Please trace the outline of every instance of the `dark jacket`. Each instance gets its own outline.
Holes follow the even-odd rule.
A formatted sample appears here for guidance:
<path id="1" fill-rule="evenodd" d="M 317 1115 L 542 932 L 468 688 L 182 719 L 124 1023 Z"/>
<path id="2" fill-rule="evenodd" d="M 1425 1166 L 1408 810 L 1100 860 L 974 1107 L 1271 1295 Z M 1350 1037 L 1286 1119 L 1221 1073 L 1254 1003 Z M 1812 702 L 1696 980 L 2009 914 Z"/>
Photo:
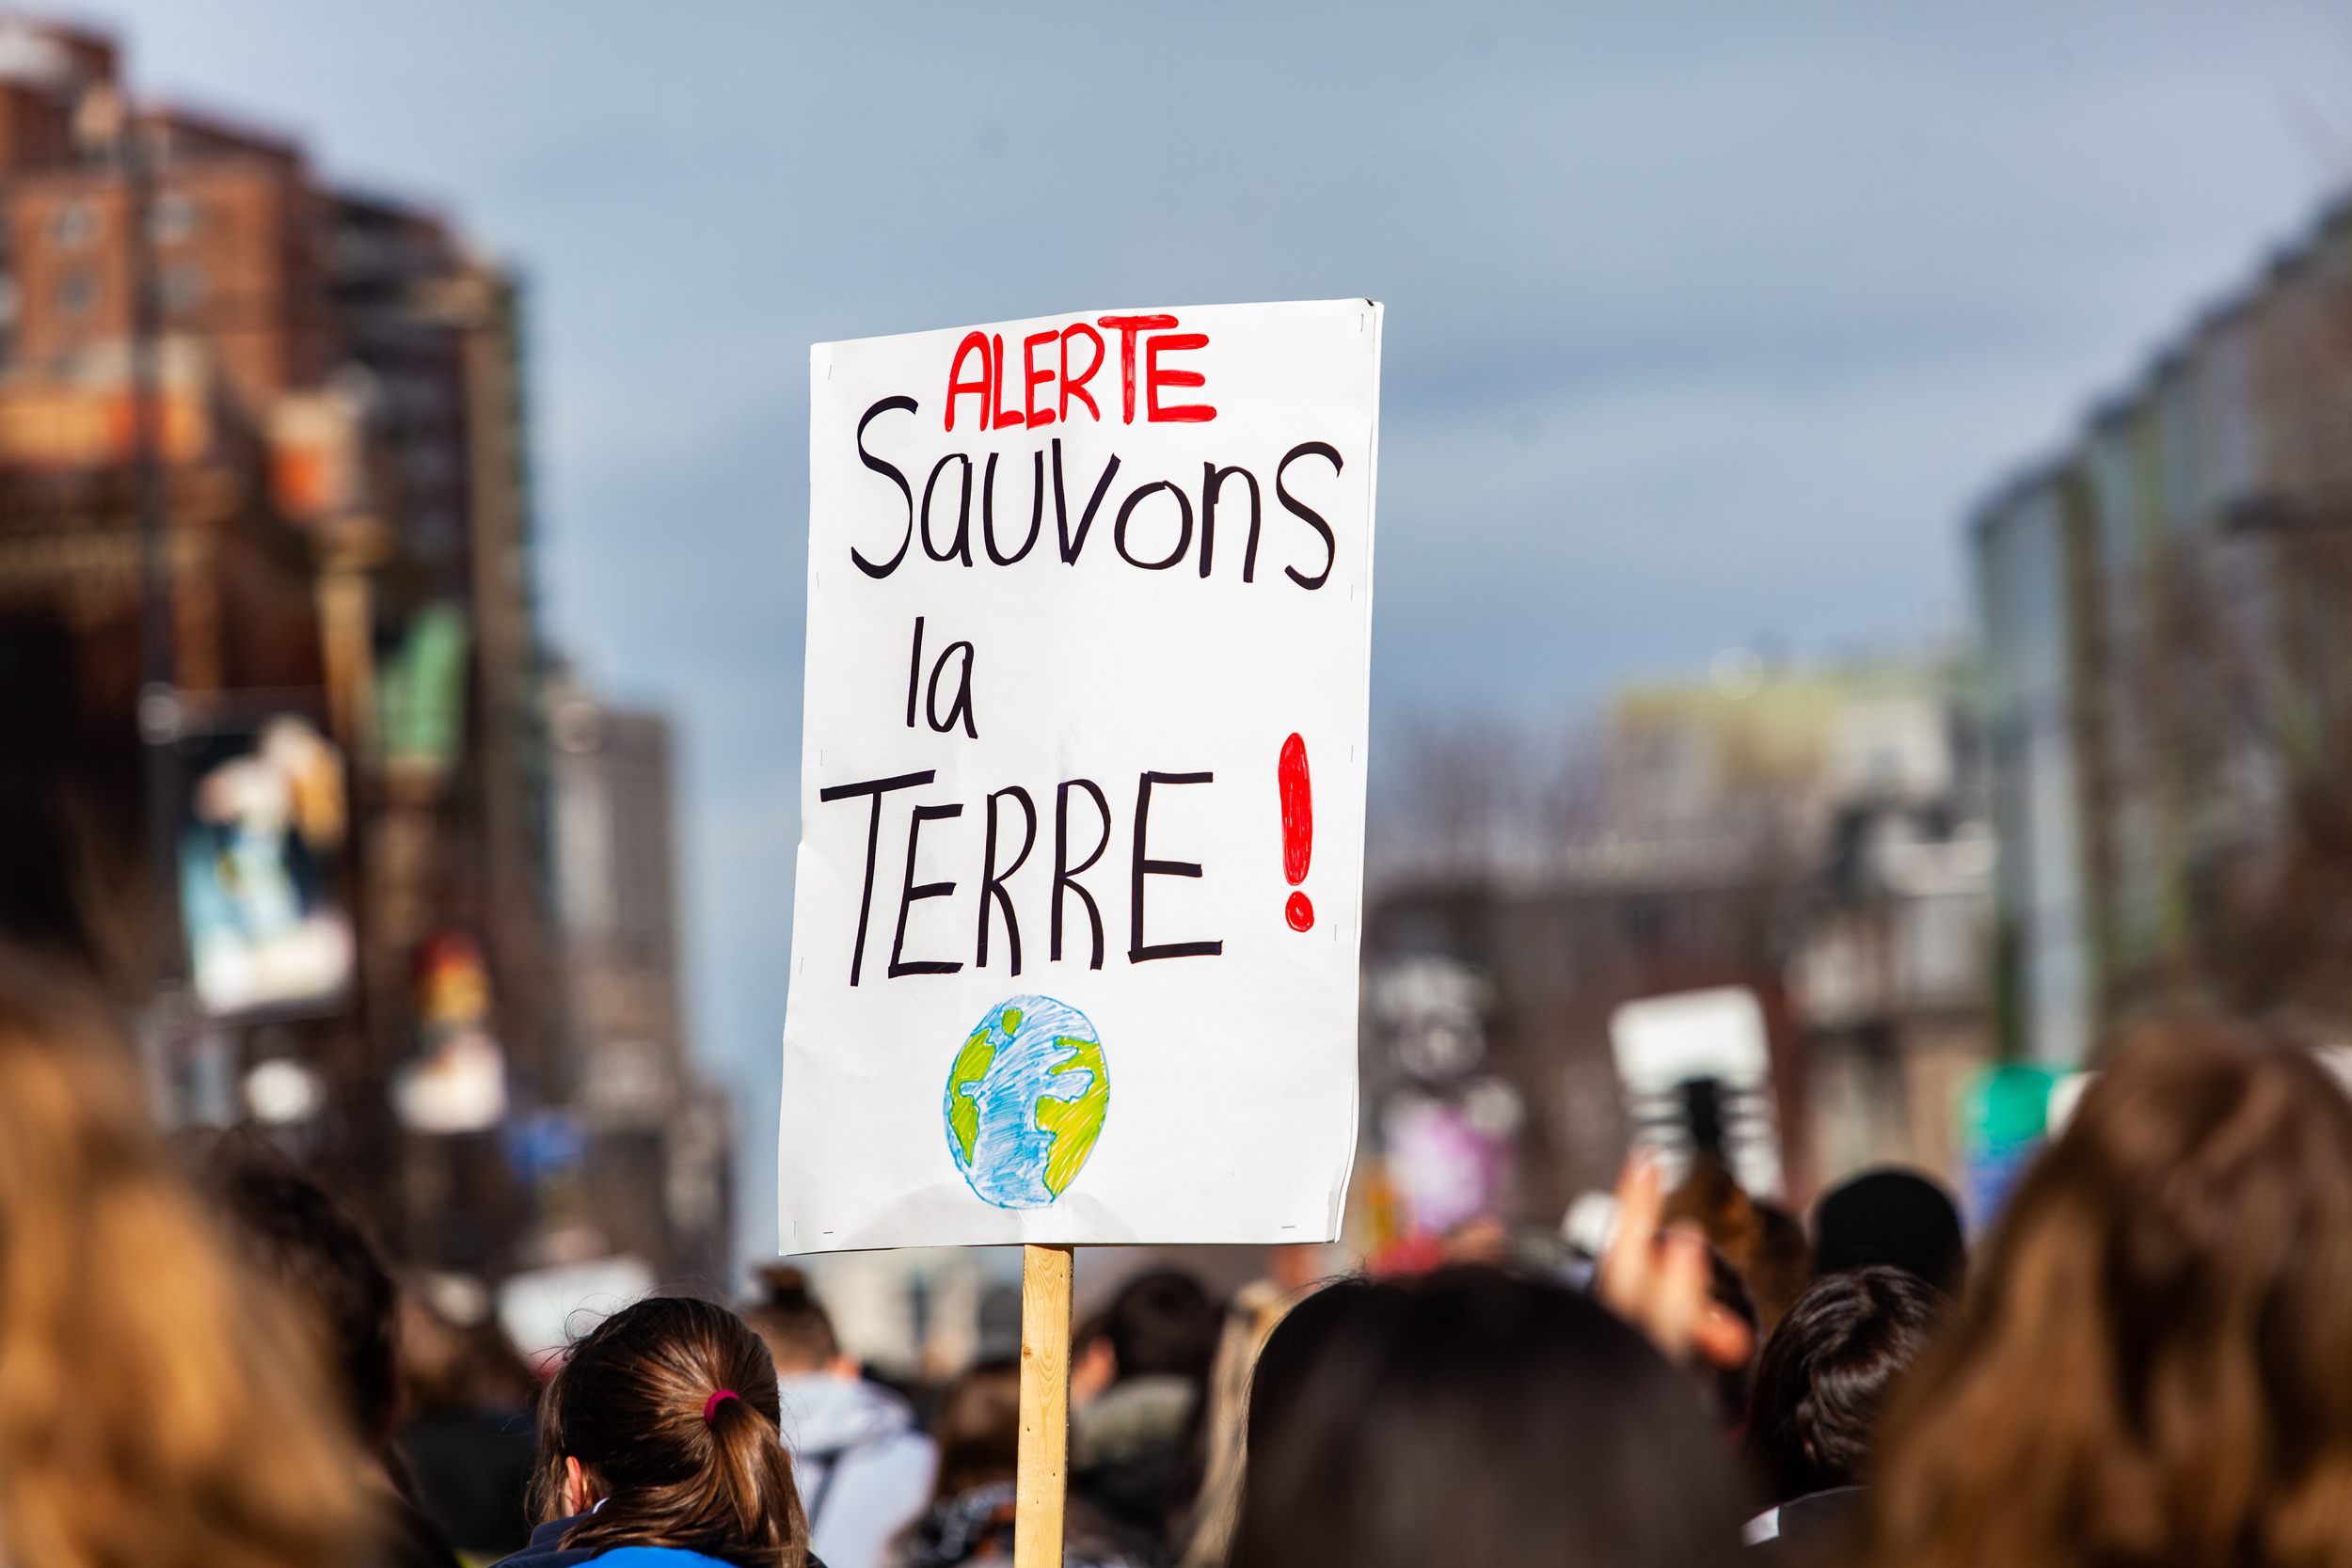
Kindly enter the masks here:
<path id="1" fill-rule="evenodd" d="M 441 1411 L 409 1421 L 396 1440 L 421 1509 L 438 1524 L 455 1546 L 483 1558 L 496 1558 L 523 1550 L 532 1530 L 526 1499 L 536 1466 L 534 1420 L 525 1412 Z"/>
<path id="2" fill-rule="evenodd" d="M 389 1492 L 378 1505 L 382 1545 L 380 1560 L 385 1568 L 457 1568 L 458 1560 L 453 1547 L 433 1521 L 405 1497 Z"/>
<path id="3" fill-rule="evenodd" d="M 1190 1379 L 1166 1375 L 1149 1375 L 1122 1380 L 1071 1414 L 1071 1489 L 1073 1497 L 1089 1505 L 1120 1539 L 1153 1557 L 1166 1555 L 1177 1513 L 1188 1502 L 1193 1472 L 1189 1443 L 1200 1390 Z"/>
<path id="4" fill-rule="evenodd" d="M 1860 1486 L 1834 1488 L 1794 1499 L 1752 1519 L 1743 1534 L 1748 1545 L 1744 1560 L 1756 1568 L 1801 1568 L 1837 1560 L 1859 1517 L 1865 1494 Z"/>
<path id="5" fill-rule="evenodd" d="M 900 1561 L 908 1568 L 1002 1568 L 1012 1561 L 1016 1484 L 1009 1480 L 977 1486 L 935 1503 L 909 1531 L 901 1548 Z M 1070 1497 L 1065 1514 L 1063 1568 L 1142 1568 L 1149 1560 L 1122 1545 L 1080 1497 Z"/>
<path id="6" fill-rule="evenodd" d="M 541 1524 L 532 1531 L 528 1543 L 522 1550 L 501 1560 L 494 1568 L 569 1568 L 593 1560 L 599 1548 L 567 1549 L 561 1544 L 563 1536 L 585 1515 L 574 1515 Z"/>

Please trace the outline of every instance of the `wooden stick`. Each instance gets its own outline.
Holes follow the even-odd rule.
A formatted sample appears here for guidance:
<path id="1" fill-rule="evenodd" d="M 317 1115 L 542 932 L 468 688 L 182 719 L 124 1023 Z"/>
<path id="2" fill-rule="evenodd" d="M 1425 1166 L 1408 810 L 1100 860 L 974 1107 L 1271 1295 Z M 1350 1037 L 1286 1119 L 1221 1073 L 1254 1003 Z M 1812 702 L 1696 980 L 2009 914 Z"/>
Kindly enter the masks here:
<path id="1" fill-rule="evenodd" d="M 1026 1245 L 1023 1248 L 1022 1336 L 1019 1397 L 1021 1418 L 1014 1538 L 1014 1568 L 1061 1568 L 1064 1528 L 1072 1305 L 1073 1254 L 1068 1246 Z"/>

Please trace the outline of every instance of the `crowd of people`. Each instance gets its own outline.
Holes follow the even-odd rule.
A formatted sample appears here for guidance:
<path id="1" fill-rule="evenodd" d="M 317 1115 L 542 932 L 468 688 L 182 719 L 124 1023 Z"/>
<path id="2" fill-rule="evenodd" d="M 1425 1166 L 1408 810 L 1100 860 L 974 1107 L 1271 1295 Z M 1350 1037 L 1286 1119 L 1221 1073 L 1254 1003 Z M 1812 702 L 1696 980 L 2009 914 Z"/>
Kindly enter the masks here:
<path id="1" fill-rule="evenodd" d="M 1825 1564 L 1980 1568 L 2352 1564 L 2352 1102 L 2320 1055 L 2280 1032 L 2201 1020 L 2118 1040 L 2067 1126 L 2026 1171 L 1972 1258 L 1950 1197 L 1916 1174 L 1870 1172 L 1824 1196 L 1806 1221 L 1751 1197 L 1705 1162 L 1670 1191 L 1654 1164 L 1630 1165 L 1590 1257 L 1452 1261 L 1419 1274 L 1262 1281 L 1221 1301 L 1180 1270 L 1136 1275 L 1074 1330 L 1064 1562 L 1071 1568 L 1492 1568 Z M 446 1568 L 501 1560 L 510 1568 L 989 1568 L 1012 1561 L 1021 1399 L 1015 1364 L 983 1361 L 939 1388 L 896 1389 L 867 1375 L 801 1275 L 776 1268 L 739 1304 L 657 1294 L 589 1323 L 552 1368 L 528 1365 L 485 1320 L 402 1287 L 344 1205 L 264 1143 L 167 1141 L 107 1014 L 35 965 L 0 958 L 0 1562 L 15 1568 Z"/>

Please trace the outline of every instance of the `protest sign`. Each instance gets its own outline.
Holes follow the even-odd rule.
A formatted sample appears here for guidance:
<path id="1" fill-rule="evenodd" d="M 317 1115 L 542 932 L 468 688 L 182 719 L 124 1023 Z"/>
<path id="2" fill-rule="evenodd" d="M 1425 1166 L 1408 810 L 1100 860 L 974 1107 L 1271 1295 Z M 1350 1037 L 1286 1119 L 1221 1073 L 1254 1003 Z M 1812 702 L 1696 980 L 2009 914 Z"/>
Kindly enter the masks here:
<path id="1" fill-rule="evenodd" d="M 784 1065 L 779 1182 L 784 1252 L 904 1245 L 1316 1241 L 1334 1237 L 1353 1145 L 1380 307 L 1350 301 L 1077 313 L 980 327 L 818 345 L 812 352 L 810 544 L 802 816 Z"/>

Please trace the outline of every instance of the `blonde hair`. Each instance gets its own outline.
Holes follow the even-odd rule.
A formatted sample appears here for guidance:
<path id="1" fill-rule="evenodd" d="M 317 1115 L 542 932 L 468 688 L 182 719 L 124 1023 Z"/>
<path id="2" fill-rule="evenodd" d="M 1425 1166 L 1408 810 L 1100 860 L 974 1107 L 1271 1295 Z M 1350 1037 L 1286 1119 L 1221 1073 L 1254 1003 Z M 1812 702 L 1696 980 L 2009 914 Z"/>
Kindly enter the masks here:
<path id="1" fill-rule="evenodd" d="M 1288 1293 L 1271 1280 L 1258 1280 L 1240 1289 L 1228 1310 L 1208 1382 L 1204 1471 L 1179 1568 L 1221 1568 L 1231 1552 L 1248 1460 L 1246 1435 L 1250 1385 L 1256 1363 L 1269 1337 L 1299 1298 L 1317 1287 Z"/>
<path id="2" fill-rule="evenodd" d="M 286 1306 L 234 1266 L 202 1208 L 169 1168 L 120 1039 L 93 1009 L 29 974 L 23 961 L 0 952 L 0 1560 L 32 1568 L 301 1568 L 348 1557 L 363 1537 L 359 1456 L 310 1345 Z"/>

